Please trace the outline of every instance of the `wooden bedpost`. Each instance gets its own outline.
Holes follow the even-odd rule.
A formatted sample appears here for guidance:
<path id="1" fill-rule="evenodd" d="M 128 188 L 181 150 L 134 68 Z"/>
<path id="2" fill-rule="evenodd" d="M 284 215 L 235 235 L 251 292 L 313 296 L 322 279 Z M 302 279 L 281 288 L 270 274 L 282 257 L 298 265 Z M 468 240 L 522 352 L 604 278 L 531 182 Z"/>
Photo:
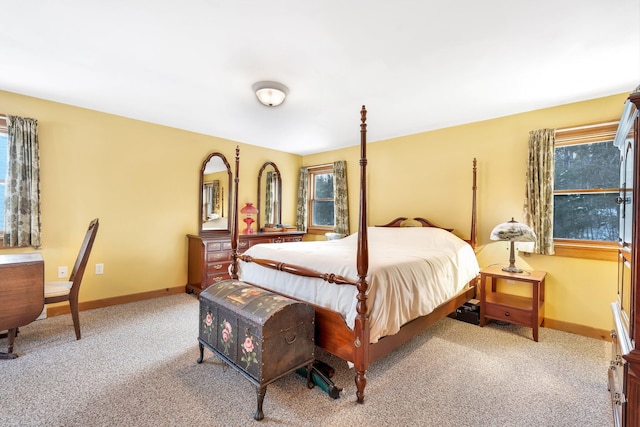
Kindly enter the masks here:
<path id="1" fill-rule="evenodd" d="M 366 278 L 368 271 L 368 264 L 369 260 L 368 249 L 367 213 L 366 198 L 366 168 L 367 164 L 366 151 L 366 134 L 367 130 L 366 119 L 366 109 L 363 104 L 361 111 L 361 141 L 360 178 L 360 197 L 359 220 L 357 253 L 358 291 L 356 308 L 357 312 L 354 327 L 354 367 L 356 371 L 355 380 L 357 391 L 357 403 L 364 403 L 364 390 L 367 382 L 366 373 L 368 367 L 370 334 L 369 321 L 367 314 L 367 294 L 368 284 Z"/>
<path id="2" fill-rule="evenodd" d="M 237 280 L 238 278 L 238 255 L 237 251 L 239 235 L 238 234 L 238 195 L 239 173 L 239 146 L 236 147 L 235 170 L 233 198 L 234 199 L 233 206 L 233 210 L 231 218 L 231 237 L 232 261 L 229 272 L 232 279 Z"/>
<path id="3" fill-rule="evenodd" d="M 477 161 L 475 157 L 473 160 L 472 197 L 472 216 L 470 236 L 470 244 L 475 251 L 477 240 L 477 215 L 476 208 L 477 178 Z"/>

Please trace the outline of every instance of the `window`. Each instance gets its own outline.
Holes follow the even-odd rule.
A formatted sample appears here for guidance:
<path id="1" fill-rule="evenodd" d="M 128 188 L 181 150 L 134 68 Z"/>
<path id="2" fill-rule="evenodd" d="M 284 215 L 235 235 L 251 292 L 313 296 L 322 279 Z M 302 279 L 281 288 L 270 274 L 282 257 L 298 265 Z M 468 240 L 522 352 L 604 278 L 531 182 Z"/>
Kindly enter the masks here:
<path id="1" fill-rule="evenodd" d="M 557 130 L 554 153 L 554 216 L 553 220 L 554 244 L 558 255 L 585 257 L 585 250 L 600 252 L 609 248 L 613 248 L 618 239 L 619 226 L 617 198 L 619 193 L 620 165 L 620 152 L 613 144 L 618 122 L 605 123 Z M 589 257 L 609 259 L 613 253 L 612 249 L 610 254 Z"/>
<path id="2" fill-rule="evenodd" d="M 314 229 L 317 233 L 324 233 L 328 231 L 332 231 L 334 227 L 334 176 L 333 165 L 325 165 L 323 166 L 309 167 L 308 170 L 308 204 L 309 208 L 308 213 L 308 224 L 307 231 L 313 233 Z"/>

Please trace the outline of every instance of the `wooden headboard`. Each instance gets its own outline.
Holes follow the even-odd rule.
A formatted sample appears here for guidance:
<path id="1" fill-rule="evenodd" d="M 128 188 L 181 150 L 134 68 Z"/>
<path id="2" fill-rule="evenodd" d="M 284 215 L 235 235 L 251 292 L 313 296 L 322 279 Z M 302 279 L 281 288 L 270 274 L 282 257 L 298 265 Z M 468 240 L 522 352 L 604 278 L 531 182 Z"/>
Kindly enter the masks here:
<path id="1" fill-rule="evenodd" d="M 473 161 L 472 178 L 472 202 L 471 223 L 470 238 L 464 240 L 469 243 L 475 250 L 477 241 L 477 210 L 476 206 L 477 180 L 477 161 L 474 157 Z M 419 217 L 411 219 L 420 223 L 424 227 L 433 227 L 443 229 L 451 232 L 454 230 L 450 228 L 441 227 L 424 218 Z M 399 217 L 388 223 L 383 225 L 377 225 L 377 227 L 401 227 L 402 222 L 409 218 L 404 217 Z"/>
<path id="2" fill-rule="evenodd" d="M 450 232 L 454 230 L 451 228 L 447 228 L 441 227 L 433 223 L 426 219 L 420 217 L 412 218 L 412 220 L 420 223 L 422 227 L 431 227 L 440 228 Z M 401 227 L 401 223 L 409 218 L 404 217 L 400 217 L 395 219 L 387 224 L 381 225 L 376 225 L 376 227 Z"/>

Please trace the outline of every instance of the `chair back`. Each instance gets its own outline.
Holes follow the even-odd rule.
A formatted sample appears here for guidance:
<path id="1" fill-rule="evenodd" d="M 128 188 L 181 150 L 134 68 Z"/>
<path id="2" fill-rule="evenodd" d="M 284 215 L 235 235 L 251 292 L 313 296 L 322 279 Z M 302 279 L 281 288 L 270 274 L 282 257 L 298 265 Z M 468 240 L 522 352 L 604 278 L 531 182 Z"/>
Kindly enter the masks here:
<path id="1" fill-rule="evenodd" d="M 78 290 L 83 277 L 91 250 L 96 236 L 99 225 L 98 218 L 91 220 L 74 266 L 69 279 L 72 283 L 71 294 L 75 293 L 77 295 Z"/>

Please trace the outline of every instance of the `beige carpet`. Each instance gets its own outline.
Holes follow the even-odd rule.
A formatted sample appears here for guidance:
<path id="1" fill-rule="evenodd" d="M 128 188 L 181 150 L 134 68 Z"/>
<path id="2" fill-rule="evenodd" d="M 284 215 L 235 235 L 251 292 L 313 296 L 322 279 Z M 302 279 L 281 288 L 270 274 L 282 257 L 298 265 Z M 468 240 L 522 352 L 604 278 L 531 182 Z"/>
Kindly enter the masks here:
<path id="1" fill-rule="evenodd" d="M 451 319 L 444 319 L 394 353 L 374 364 L 369 370 L 365 404 L 355 403 L 354 373 L 341 361 L 321 352 L 317 355 L 336 369 L 335 381 L 345 389 L 338 400 L 331 399 L 317 387 L 309 391 L 303 378 L 294 373 L 268 386 L 264 406 L 265 419 L 259 422 L 253 420 L 256 404 L 255 388 L 244 378 L 205 349 L 205 362 L 197 365 L 198 301 L 193 295 L 181 294 L 147 301 L 81 312 L 83 340 L 76 341 L 70 316 L 59 316 L 36 322 L 21 329 L 14 350 L 21 356 L 14 360 L 0 360 L 0 426 L 401 426 L 583 426 L 605 427 L 613 424 L 606 382 L 610 343 L 542 328 L 538 344 L 531 339 L 530 329 L 492 324 L 483 328 Z M 6 350 L 6 339 L 2 339 L 0 348 Z"/>

